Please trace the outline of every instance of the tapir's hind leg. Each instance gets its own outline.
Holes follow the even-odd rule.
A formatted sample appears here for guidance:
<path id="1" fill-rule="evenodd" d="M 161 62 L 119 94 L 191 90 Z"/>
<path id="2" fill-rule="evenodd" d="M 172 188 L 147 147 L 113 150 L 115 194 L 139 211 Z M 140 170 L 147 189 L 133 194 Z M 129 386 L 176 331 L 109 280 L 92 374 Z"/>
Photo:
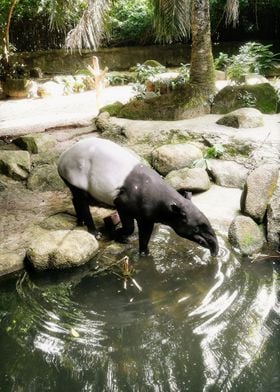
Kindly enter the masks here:
<path id="1" fill-rule="evenodd" d="M 88 231 L 92 234 L 96 236 L 100 235 L 97 231 L 92 217 L 90 212 L 89 205 L 89 198 L 87 192 L 80 189 L 68 183 L 67 184 L 71 192 L 73 197 L 72 200 L 74 208 L 76 213 L 77 219 L 77 224 L 80 225 L 86 224 Z"/>
<path id="2" fill-rule="evenodd" d="M 122 227 L 116 230 L 115 235 L 116 242 L 117 241 L 122 243 L 126 243 L 127 241 L 127 237 L 134 233 L 134 228 L 134 218 L 133 218 L 126 214 L 120 209 L 118 209 L 118 213 L 121 221 Z"/>

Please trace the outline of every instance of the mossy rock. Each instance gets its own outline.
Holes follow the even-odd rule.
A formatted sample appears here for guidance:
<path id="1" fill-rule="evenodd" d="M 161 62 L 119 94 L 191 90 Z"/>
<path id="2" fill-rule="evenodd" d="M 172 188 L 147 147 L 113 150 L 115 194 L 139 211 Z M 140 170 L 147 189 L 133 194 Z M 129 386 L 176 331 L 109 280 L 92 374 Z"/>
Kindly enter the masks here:
<path id="1" fill-rule="evenodd" d="M 191 118 L 207 114 L 210 112 L 209 106 L 197 88 L 191 85 L 188 85 L 183 88 L 168 93 L 161 96 L 158 96 L 148 100 L 138 99 L 134 99 L 124 105 L 117 115 L 119 117 L 130 119 L 153 120 L 177 120 Z"/>
<path id="2" fill-rule="evenodd" d="M 260 251 L 262 248 L 265 242 L 264 230 L 263 230 L 262 226 L 258 226 L 250 217 L 241 216 L 237 216 L 232 222 L 229 228 L 228 235 L 229 241 L 232 245 L 234 247 L 238 248 L 243 255 L 251 255 Z"/>
<path id="3" fill-rule="evenodd" d="M 263 84 L 251 85 L 247 85 L 227 86 L 220 91 L 215 97 L 212 107 L 212 113 L 217 114 L 226 114 L 240 108 L 245 107 L 254 107 L 259 110 L 263 113 L 268 114 L 272 114 L 276 113 L 277 109 L 277 95 L 275 89 L 268 83 L 261 83 Z"/>
<path id="4" fill-rule="evenodd" d="M 153 59 L 149 60 L 146 60 L 143 64 L 143 65 L 151 67 L 160 67 L 165 68 L 162 64 L 155 60 L 151 60 Z"/>
<path id="5" fill-rule="evenodd" d="M 116 101 L 115 103 L 109 104 L 105 106 L 100 109 L 100 113 L 104 112 L 108 112 L 110 116 L 117 116 L 120 111 L 123 107 L 124 106 L 122 102 Z"/>
<path id="6" fill-rule="evenodd" d="M 55 146 L 56 142 L 54 138 L 50 135 L 42 133 L 36 133 L 38 134 L 33 134 L 21 136 L 20 137 L 13 140 L 13 143 L 23 150 L 26 150 L 31 153 L 36 154 L 46 152 L 50 150 Z"/>

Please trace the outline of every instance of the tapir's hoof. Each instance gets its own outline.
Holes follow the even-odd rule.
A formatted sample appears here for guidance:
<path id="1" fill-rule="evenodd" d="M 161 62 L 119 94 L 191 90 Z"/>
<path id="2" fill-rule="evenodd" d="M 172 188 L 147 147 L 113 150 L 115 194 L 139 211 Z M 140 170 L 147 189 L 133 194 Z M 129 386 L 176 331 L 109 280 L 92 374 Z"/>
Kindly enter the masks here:
<path id="1" fill-rule="evenodd" d="M 102 233 L 98 231 L 94 230 L 89 230 L 90 235 L 91 234 L 98 240 L 102 239 Z"/>
<path id="2" fill-rule="evenodd" d="M 146 251 L 139 251 L 140 256 L 143 257 L 144 257 L 149 255 L 149 249 L 144 250 Z"/>
<path id="3" fill-rule="evenodd" d="M 128 236 L 123 233 L 123 229 L 122 228 L 115 230 L 114 237 L 115 241 L 120 243 L 127 244 L 129 242 L 128 237 Z"/>

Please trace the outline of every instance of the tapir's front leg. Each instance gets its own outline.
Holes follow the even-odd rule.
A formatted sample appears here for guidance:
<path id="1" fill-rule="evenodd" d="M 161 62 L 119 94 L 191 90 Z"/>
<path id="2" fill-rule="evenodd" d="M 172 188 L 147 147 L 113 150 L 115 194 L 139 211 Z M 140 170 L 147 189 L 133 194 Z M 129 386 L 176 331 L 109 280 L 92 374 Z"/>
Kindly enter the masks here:
<path id="1" fill-rule="evenodd" d="M 154 222 L 149 221 L 142 218 L 138 219 L 137 220 L 138 227 L 139 233 L 139 251 L 140 255 L 148 255 L 149 253 L 148 245 L 154 226 Z"/>

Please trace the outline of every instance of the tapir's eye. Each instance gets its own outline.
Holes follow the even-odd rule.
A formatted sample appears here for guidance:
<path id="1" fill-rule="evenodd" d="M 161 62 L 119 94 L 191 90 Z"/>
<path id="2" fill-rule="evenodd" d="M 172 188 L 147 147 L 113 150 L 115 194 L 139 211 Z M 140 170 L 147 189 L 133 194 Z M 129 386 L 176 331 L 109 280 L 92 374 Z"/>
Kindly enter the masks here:
<path id="1" fill-rule="evenodd" d="M 200 230 L 198 226 L 196 226 L 195 228 L 194 226 L 193 232 L 195 233 L 199 233 L 199 229 Z"/>

